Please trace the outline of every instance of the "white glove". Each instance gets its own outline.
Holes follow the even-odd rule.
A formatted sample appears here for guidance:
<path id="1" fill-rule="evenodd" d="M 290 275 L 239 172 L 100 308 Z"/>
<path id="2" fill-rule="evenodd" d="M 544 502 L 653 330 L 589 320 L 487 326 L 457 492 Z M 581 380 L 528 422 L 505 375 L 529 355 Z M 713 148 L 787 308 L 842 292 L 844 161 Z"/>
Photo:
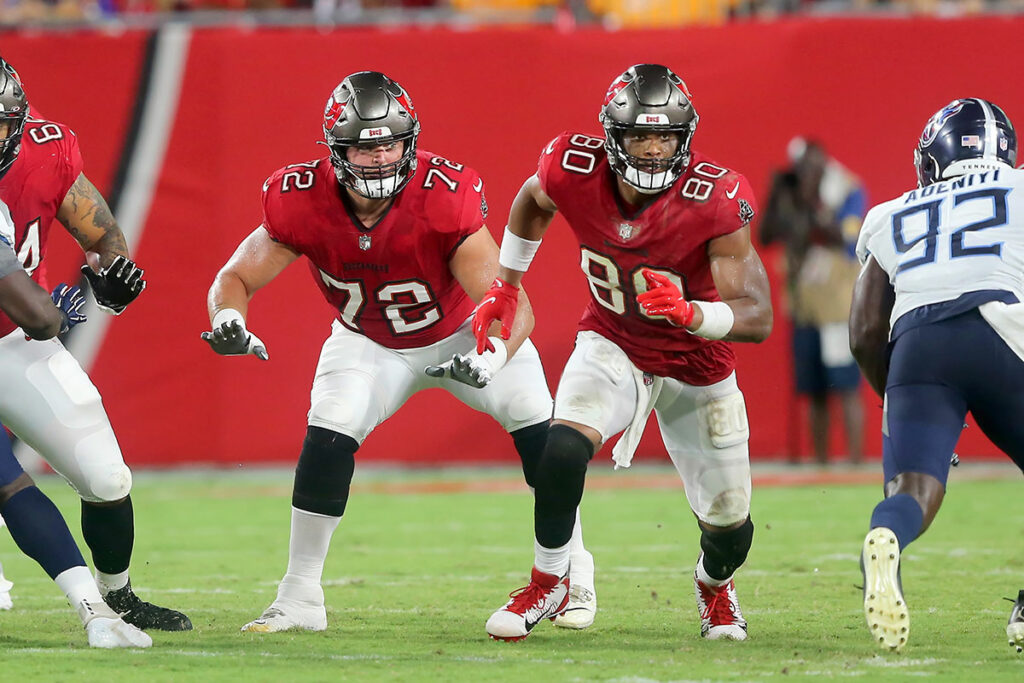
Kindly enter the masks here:
<path id="1" fill-rule="evenodd" d="M 425 373 L 430 376 L 436 378 L 447 377 L 476 388 L 482 388 L 488 385 L 496 374 L 507 363 L 507 349 L 502 341 L 496 337 L 490 337 L 495 351 L 486 351 L 482 354 L 478 354 L 475 349 L 466 354 L 455 353 L 451 359 L 439 365 L 426 366 Z"/>
<path id="2" fill-rule="evenodd" d="M 244 319 L 238 311 L 233 309 L 223 309 L 216 314 L 212 323 L 213 331 L 201 333 L 201 337 L 218 354 L 231 356 L 252 354 L 265 361 L 270 359 L 265 345 L 257 336 L 246 329 Z"/>

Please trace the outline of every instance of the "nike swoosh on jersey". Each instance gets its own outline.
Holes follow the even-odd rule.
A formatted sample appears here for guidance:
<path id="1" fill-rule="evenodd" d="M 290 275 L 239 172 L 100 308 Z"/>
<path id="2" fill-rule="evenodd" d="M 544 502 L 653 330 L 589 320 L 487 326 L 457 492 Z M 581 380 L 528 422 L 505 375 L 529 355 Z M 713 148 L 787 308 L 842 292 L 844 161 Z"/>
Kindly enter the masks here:
<path id="1" fill-rule="evenodd" d="M 738 181 L 734 187 L 731 191 L 726 191 L 725 194 L 728 199 L 733 199 L 738 191 L 740 184 Z"/>
<path id="2" fill-rule="evenodd" d="M 483 180 L 478 178 L 477 182 L 475 183 L 473 187 L 474 191 L 480 193 L 482 189 L 483 185 L 482 181 Z"/>

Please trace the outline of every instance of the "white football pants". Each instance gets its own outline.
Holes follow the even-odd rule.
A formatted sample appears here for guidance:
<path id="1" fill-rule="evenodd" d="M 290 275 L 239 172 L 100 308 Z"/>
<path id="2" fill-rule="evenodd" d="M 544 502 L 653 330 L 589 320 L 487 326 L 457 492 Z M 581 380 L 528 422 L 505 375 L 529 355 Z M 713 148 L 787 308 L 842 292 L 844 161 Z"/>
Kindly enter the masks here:
<path id="1" fill-rule="evenodd" d="M 690 507 L 701 521 L 714 526 L 725 527 L 745 520 L 749 512 L 751 485 L 748 449 L 749 430 L 742 396 L 734 373 L 726 379 L 708 386 L 694 386 L 665 377 L 654 407 L 664 445 L 683 482 Z M 603 442 L 626 429 L 634 418 L 638 397 L 633 364 L 617 345 L 595 332 L 583 331 L 577 335 L 576 346 L 564 370 L 555 398 L 554 418 L 583 424 L 599 432 Z"/>

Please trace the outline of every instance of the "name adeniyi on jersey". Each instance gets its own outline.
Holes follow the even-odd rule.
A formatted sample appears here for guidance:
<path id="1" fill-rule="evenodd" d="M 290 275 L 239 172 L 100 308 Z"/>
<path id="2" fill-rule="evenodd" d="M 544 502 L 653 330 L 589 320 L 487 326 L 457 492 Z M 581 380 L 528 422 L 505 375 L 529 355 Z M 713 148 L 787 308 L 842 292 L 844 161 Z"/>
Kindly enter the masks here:
<path id="1" fill-rule="evenodd" d="M 595 332 L 617 344 L 640 370 L 704 387 L 727 378 L 735 368 L 735 355 L 728 342 L 707 340 L 674 327 L 665 318 L 648 316 L 636 302 L 636 295 L 647 289 L 641 269 L 648 268 L 672 279 L 688 300 L 716 301 L 721 300 L 713 281 L 707 249 L 710 240 L 743 228 L 754 218 L 756 205 L 750 185 L 743 175 L 721 166 L 695 150 L 687 169 L 675 183 L 639 211 L 633 211 L 620 198 L 601 138 L 567 132 L 556 137 L 541 154 L 538 176 L 543 190 L 552 199 L 580 242 L 581 267 L 588 280 L 591 297 L 578 328 Z"/>
<path id="2" fill-rule="evenodd" d="M 890 322 L 894 338 L 915 321 L 927 322 L 933 320 L 934 305 L 956 302 L 942 307 L 942 318 L 969 310 L 989 301 L 1024 302 L 1024 171 L 1007 168 L 973 173 L 913 190 L 871 209 L 866 217 L 857 245 L 858 256 L 863 264 L 870 255 L 889 276 L 896 296 Z"/>
<path id="3" fill-rule="evenodd" d="M 449 260 L 464 240 L 484 226 L 486 208 L 481 177 L 472 169 L 420 149 L 415 174 L 374 226 L 367 228 L 352 214 L 328 157 L 279 169 L 263 185 L 263 226 L 273 239 L 308 257 L 311 272 L 327 301 L 339 311 L 339 322 L 385 347 L 396 349 L 423 347 L 447 338 L 470 316 L 475 306 L 450 270 Z"/>
<path id="4" fill-rule="evenodd" d="M 43 287 L 47 288 L 44 260 L 49 230 L 66 195 L 82 171 L 83 163 L 76 135 L 65 125 L 37 118 L 29 118 L 26 122 L 18 157 L 5 175 L 0 180 L 0 199 L 8 206 L 15 230 L 13 247 L 25 270 Z M 18 327 L 5 315 L 0 312 L 0 339 Z"/>

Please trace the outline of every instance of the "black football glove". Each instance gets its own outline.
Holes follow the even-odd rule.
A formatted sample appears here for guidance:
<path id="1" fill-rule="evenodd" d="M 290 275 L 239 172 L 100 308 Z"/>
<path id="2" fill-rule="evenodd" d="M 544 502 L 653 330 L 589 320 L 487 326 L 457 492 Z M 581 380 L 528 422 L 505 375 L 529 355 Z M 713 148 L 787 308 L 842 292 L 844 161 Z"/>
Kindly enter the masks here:
<path id="1" fill-rule="evenodd" d="M 433 365 L 425 367 L 425 374 L 437 378 L 447 377 L 475 388 L 484 388 L 492 379 L 492 371 L 489 365 L 479 356 L 474 353 L 464 355 L 456 353 L 452 359 L 438 365 Z"/>
<path id="2" fill-rule="evenodd" d="M 238 313 L 229 309 L 230 315 L 220 312 L 218 316 L 223 316 L 223 320 L 218 324 L 214 325 L 212 331 L 201 332 L 201 338 L 209 344 L 212 350 L 219 354 L 228 356 L 247 355 L 252 354 L 265 361 L 270 359 L 264 342 L 246 329 L 244 321 Z"/>
<path id="3" fill-rule="evenodd" d="M 138 268 L 133 261 L 119 254 L 110 265 L 97 273 L 87 264 L 82 266 L 82 272 L 88 280 L 99 308 L 114 315 L 119 315 L 133 301 L 139 296 L 146 286 L 146 282 L 142 278 L 144 271 Z"/>

